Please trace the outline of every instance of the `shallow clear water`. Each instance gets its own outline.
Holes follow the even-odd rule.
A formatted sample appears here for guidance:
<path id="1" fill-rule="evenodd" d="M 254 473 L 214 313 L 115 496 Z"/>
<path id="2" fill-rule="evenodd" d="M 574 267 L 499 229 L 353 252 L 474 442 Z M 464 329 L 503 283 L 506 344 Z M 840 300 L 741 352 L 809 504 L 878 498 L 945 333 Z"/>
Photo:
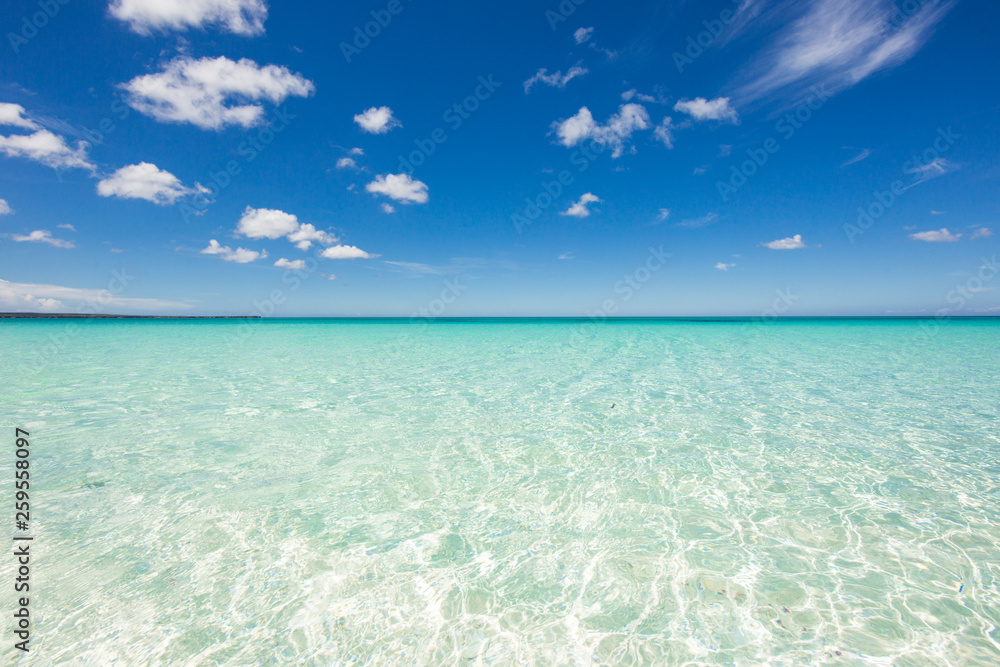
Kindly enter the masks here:
<path id="1" fill-rule="evenodd" d="M 14 425 L 30 429 L 33 454 L 33 651 L 24 664 L 738 664 L 998 664 L 1000 656 L 1000 321 L 804 321 L 763 325 L 747 322 L 497 322 L 434 323 L 255 321 L 0 321 L 0 419 L 8 438 L 0 473 L 10 480 Z M 0 558 L 0 578 L 11 581 L 12 558 Z"/>

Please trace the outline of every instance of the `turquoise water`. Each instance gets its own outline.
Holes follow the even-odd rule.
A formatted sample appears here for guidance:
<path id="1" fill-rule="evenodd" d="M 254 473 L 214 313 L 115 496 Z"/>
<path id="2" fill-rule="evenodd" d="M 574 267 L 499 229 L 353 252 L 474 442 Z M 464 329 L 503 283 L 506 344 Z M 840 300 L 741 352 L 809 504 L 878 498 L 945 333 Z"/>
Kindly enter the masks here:
<path id="1" fill-rule="evenodd" d="M 509 322 L 419 323 L 272 320 L 268 321 L 0 321 L 0 419 L 8 436 L 0 476 L 11 479 L 14 425 L 32 432 L 34 650 L 22 664 L 139 665 L 355 664 L 584 665 L 693 664 L 994 665 L 1000 655 L 1000 321 L 796 321 L 765 325 L 748 322 Z M 0 579 L 12 580 L 12 558 L 0 558 Z"/>

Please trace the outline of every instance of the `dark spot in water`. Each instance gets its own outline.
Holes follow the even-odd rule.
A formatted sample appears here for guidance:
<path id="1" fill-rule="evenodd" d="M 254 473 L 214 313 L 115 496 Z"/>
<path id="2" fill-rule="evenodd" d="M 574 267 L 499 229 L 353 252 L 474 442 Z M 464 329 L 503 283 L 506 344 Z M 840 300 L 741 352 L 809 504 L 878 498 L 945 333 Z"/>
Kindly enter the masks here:
<path id="1" fill-rule="evenodd" d="M 610 407 L 612 407 L 612 409 L 614 409 L 616 404 L 614 404 Z"/>
<path id="2" fill-rule="evenodd" d="M 108 483 L 104 481 L 97 481 L 95 482 L 84 483 L 84 487 L 91 489 L 104 487 Z"/>
<path id="3" fill-rule="evenodd" d="M 786 606 L 781 609 L 786 613 L 790 613 Z"/>
<path id="4" fill-rule="evenodd" d="M 837 656 L 841 656 L 842 655 L 840 651 L 835 651 L 835 653 Z"/>
<path id="5" fill-rule="evenodd" d="M 959 590 L 960 594 L 962 592 L 964 588 L 964 584 L 962 586 L 961 584 Z"/>

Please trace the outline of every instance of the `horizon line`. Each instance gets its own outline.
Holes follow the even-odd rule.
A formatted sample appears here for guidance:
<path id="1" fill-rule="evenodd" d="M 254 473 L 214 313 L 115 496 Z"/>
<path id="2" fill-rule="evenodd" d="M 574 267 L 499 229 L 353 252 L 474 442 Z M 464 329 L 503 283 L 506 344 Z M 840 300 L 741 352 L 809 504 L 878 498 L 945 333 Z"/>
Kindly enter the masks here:
<path id="1" fill-rule="evenodd" d="M 454 322 L 492 320 L 509 321 L 577 321 L 598 322 L 621 321 L 719 321 L 766 322 L 806 320 L 907 320 L 1000 319 L 1000 314 L 962 315 L 805 315 L 767 317 L 763 316 L 721 315 L 692 316 L 684 315 L 620 316 L 597 317 L 591 316 L 467 316 L 441 317 L 405 316 L 325 316 L 313 315 L 270 317 L 258 315 L 163 315 L 107 314 L 41 313 L 20 313 L 0 312 L 0 319 L 128 319 L 189 320 L 252 320 L 261 321 L 304 320 L 371 321 L 442 322 Z"/>

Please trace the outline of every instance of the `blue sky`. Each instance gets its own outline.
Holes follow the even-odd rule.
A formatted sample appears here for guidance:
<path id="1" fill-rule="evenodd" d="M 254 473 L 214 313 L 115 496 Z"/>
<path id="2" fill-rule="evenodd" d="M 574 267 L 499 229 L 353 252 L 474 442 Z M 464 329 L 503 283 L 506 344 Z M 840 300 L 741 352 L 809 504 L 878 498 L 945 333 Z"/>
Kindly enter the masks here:
<path id="1" fill-rule="evenodd" d="M 617 316 L 1000 314 L 996 284 L 999 84 L 993 27 L 1000 21 L 1000 5 L 983 1 L 772 0 L 609 3 L 596 0 L 450 4 L 399 1 L 267 4 L 262 0 L 115 0 L 103 3 L 13 0 L 4 14 L 0 86 L 0 310 L 158 314 L 253 314 L 295 316 Z"/>

